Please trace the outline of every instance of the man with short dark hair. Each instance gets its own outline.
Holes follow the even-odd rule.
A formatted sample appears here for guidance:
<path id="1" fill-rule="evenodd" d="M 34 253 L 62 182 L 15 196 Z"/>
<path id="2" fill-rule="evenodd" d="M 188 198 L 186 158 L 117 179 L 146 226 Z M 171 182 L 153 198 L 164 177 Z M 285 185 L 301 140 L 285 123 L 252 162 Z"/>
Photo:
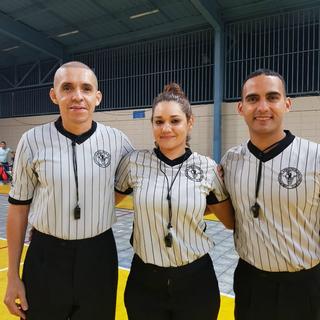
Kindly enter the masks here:
<path id="1" fill-rule="evenodd" d="M 119 130 L 102 125 L 93 121 L 93 112 L 100 103 L 102 98 L 94 72 L 85 64 L 74 61 L 62 65 L 55 73 L 53 87 L 50 91 L 50 99 L 59 106 L 60 116 L 56 121 L 31 129 L 22 136 L 17 149 L 15 158 L 13 184 L 9 196 L 7 231 L 9 258 L 8 283 L 5 302 L 10 312 L 24 319 L 33 320 L 86 320 L 114 319 L 115 315 L 118 263 L 115 243 L 111 227 L 115 221 L 114 179 L 118 164 L 122 157 L 133 149 L 127 137 Z M 25 261 L 22 280 L 19 276 L 20 259 L 28 220 L 33 228 L 32 237 Z M 15 304 L 17 298 L 20 303 Z"/>
<path id="2" fill-rule="evenodd" d="M 284 128 L 283 120 L 285 115 L 291 109 L 291 100 L 286 96 L 285 83 L 282 77 L 274 71 L 262 69 L 250 74 L 242 86 L 241 100 L 238 105 L 238 112 L 244 118 L 249 130 L 250 138 L 248 142 L 230 149 L 224 156 L 221 163 L 224 169 L 224 177 L 235 211 L 235 243 L 240 259 L 234 275 L 235 307 L 235 320 L 299 320 L 303 319 L 320 320 L 320 165 L 320 146 L 315 143 L 295 136 Z"/>
<path id="3" fill-rule="evenodd" d="M 0 163 L 3 167 L 5 171 L 8 171 L 9 169 L 9 162 L 11 161 L 11 157 L 10 156 L 12 153 L 11 149 L 8 147 L 5 141 L 1 141 L 0 144 Z"/>

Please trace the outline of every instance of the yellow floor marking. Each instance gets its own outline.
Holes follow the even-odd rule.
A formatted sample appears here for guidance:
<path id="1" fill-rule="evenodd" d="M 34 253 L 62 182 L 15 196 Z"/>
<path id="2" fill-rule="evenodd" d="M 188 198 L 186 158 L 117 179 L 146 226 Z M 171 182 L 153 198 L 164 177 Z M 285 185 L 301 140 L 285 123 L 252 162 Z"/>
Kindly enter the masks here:
<path id="1" fill-rule="evenodd" d="M 0 194 L 8 194 L 10 190 L 10 186 L 9 184 L 5 184 L 4 186 L 4 184 L 0 184 Z"/>
<path id="2" fill-rule="evenodd" d="M 214 215 L 216 214 L 213 213 L 211 213 L 204 216 L 204 218 L 205 220 L 218 221 L 220 220 Z"/>
<path id="3" fill-rule="evenodd" d="M 221 303 L 218 318 L 218 320 L 234 320 L 234 314 L 233 316 L 234 306 L 234 298 L 228 296 L 222 295 L 221 296 Z"/>
<path id="4" fill-rule="evenodd" d="M 0 269 L 3 269 L 7 267 L 7 242 L 4 240 L 0 240 Z"/>
<path id="5" fill-rule="evenodd" d="M 124 197 L 116 206 L 117 208 L 122 209 L 133 210 L 133 205 L 132 196 L 130 195 L 128 195 Z"/>
<path id="6" fill-rule="evenodd" d="M 4 299 L 5 292 L 7 283 L 7 272 L 6 274 L 8 264 L 7 257 L 7 241 L 3 239 L 0 239 L 0 319 L 3 320 L 18 320 L 18 318 L 14 316 L 10 315 L 5 306 L 2 302 Z M 24 260 L 27 248 L 25 245 L 23 251 L 22 255 L 22 259 Z M 24 263 L 21 263 L 21 268 L 23 264 Z"/>
<path id="7" fill-rule="evenodd" d="M 7 241 L 3 239 L 0 239 L 0 271 L 6 271 L 7 269 L 8 264 L 7 259 L 7 251 L 8 253 L 7 246 Z M 24 246 L 24 247 L 22 255 L 22 260 L 24 260 L 25 255 L 27 248 L 27 246 Z M 1 316 L 0 319 L 2 319 Z M 1 299 L 0 301 L 1 303 Z"/>
<path id="8" fill-rule="evenodd" d="M 119 268 L 119 275 L 118 286 L 117 297 L 116 316 L 116 320 L 124 320 L 128 319 L 124 303 L 124 293 L 126 282 L 128 277 L 129 271 L 124 269 Z"/>
<path id="9" fill-rule="evenodd" d="M 18 318 L 10 315 L 5 306 L 2 302 L 3 301 L 6 288 L 7 278 L 6 272 L 0 272 L 0 303 L 0 319 L 5 320 L 18 320 Z"/>

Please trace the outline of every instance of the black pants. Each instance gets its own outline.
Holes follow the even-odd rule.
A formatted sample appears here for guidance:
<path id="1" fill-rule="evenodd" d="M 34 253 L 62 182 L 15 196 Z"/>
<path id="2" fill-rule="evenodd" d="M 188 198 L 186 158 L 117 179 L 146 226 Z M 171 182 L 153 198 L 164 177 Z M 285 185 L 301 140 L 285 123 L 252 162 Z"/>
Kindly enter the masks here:
<path id="1" fill-rule="evenodd" d="M 81 240 L 63 240 L 34 231 L 24 264 L 23 276 L 29 308 L 27 315 L 27 320 L 64 320 L 68 319 L 77 320 L 113 320 L 115 317 L 116 295 L 118 275 L 118 264 L 116 248 L 112 230 L 111 229 L 93 238 Z"/>
<path id="2" fill-rule="evenodd" d="M 131 268 L 125 292 L 125 303 L 127 310 L 129 320 L 213 320 L 217 318 L 220 305 L 220 297 L 218 285 L 211 259 L 209 255 L 204 256 L 192 263 L 181 267 L 171 268 L 166 268 L 160 267 L 150 264 L 145 264 L 136 254 L 133 259 Z"/>
<path id="3" fill-rule="evenodd" d="M 287 320 L 320 320 L 320 265 L 308 270 L 296 272 L 267 272 L 259 270 L 244 261 L 240 259 L 234 275 L 235 309 L 235 320 Z"/>

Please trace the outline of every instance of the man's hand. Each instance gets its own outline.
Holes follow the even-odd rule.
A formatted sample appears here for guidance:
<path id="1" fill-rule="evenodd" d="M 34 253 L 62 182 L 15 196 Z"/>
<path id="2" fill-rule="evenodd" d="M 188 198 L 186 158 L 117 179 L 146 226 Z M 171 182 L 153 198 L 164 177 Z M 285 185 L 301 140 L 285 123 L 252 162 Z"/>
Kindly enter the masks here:
<path id="1" fill-rule="evenodd" d="M 23 283 L 19 277 L 15 277 L 14 279 L 8 279 L 8 281 L 7 290 L 5 295 L 4 302 L 8 309 L 10 313 L 23 319 L 26 319 L 26 315 L 24 311 L 28 310 L 28 304 L 26 298 L 25 292 L 25 288 Z"/>

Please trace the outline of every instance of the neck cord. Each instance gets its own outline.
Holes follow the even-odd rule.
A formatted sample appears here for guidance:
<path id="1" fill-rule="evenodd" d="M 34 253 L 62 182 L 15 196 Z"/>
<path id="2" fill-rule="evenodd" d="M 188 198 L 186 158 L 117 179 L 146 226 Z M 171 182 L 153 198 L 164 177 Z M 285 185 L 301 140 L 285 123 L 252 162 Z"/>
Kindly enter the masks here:
<path id="1" fill-rule="evenodd" d="M 255 203 L 251 206 L 251 210 L 253 214 L 254 218 L 258 218 L 260 209 L 260 205 L 257 202 L 257 200 L 259 192 L 261 178 L 262 166 L 262 162 L 265 152 L 273 148 L 279 144 L 281 140 L 280 140 L 269 146 L 261 151 L 259 155 L 259 165 L 257 178 L 255 190 Z"/>
<path id="2" fill-rule="evenodd" d="M 74 218 L 77 219 L 75 220 L 80 219 L 81 214 L 81 210 L 79 204 L 79 199 L 78 174 L 77 165 L 76 146 L 76 142 L 74 141 L 72 141 L 72 147 L 73 163 L 73 167 L 75 179 L 76 189 L 76 196 L 77 204 L 75 208 L 74 209 Z"/>
<path id="3" fill-rule="evenodd" d="M 166 180 L 167 188 L 167 196 L 166 198 L 168 202 L 169 220 L 167 227 L 168 231 L 168 234 L 167 234 L 164 239 L 167 247 L 172 247 L 172 235 L 170 231 L 170 230 L 172 227 L 172 211 L 171 194 L 172 188 L 175 181 L 177 177 L 180 172 L 182 167 L 185 160 L 186 154 L 185 154 L 179 167 L 177 172 L 173 178 L 170 185 L 169 186 L 169 181 L 167 176 L 163 169 L 162 168 L 162 162 L 160 159 L 160 170 L 163 174 Z"/>

